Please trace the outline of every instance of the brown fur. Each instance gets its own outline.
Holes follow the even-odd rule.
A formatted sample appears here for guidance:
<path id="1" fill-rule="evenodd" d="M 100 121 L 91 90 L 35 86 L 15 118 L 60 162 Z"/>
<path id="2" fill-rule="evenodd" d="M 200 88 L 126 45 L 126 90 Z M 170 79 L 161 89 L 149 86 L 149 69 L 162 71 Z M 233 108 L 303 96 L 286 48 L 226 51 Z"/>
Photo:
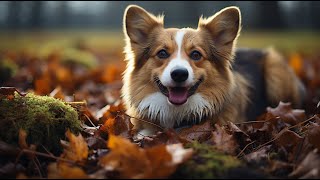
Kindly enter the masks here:
<path id="1" fill-rule="evenodd" d="M 296 76 L 293 71 L 288 65 L 284 58 L 277 52 L 272 48 L 266 49 L 267 54 L 264 61 L 264 71 L 266 79 L 267 95 L 270 102 L 272 106 L 278 105 L 279 101 L 288 102 L 292 102 L 294 107 L 301 107 L 303 101 L 303 97 L 300 88 L 304 91 L 300 81 Z"/>
<path id="2" fill-rule="evenodd" d="M 197 118 L 224 122 L 228 121 L 239 122 L 245 120 L 245 112 L 249 99 L 249 88 L 250 84 L 242 74 L 232 71 L 232 65 L 234 60 L 235 46 L 241 27 L 241 19 L 240 10 L 234 7 L 224 9 L 207 19 L 200 18 L 197 29 L 186 28 L 182 44 L 182 52 L 181 56 L 188 61 L 193 70 L 195 79 L 205 78 L 197 89 L 197 93 L 201 94 L 203 98 L 209 102 L 211 108 L 207 110 L 211 112 L 210 117 L 199 117 Z M 157 17 L 137 6 L 129 6 L 126 10 L 124 16 L 124 31 L 126 38 L 126 43 L 125 52 L 128 63 L 123 78 L 124 85 L 122 91 L 124 101 L 127 109 L 127 113 L 138 118 L 146 118 L 146 112 L 138 112 L 139 103 L 148 95 L 155 92 L 159 92 L 159 89 L 154 81 L 154 77 L 159 77 L 170 61 L 176 57 L 177 53 L 177 45 L 174 39 L 178 29 L 174 28 L 165 29 L 163 26 L 163 17 Z M 271 103 L 276 103 L 280 100 L 292 101 L 296 103 L 300 101 L 297 85 L 291 81 L 295 76 L 291 70 L 282 59 L 275 51 L 269 50 L 264 62 L 264 69 L 266 76 L 267 94 Z M 160 60 L 156 55 L 160 49 L 166 49 L 171 55 L 167 60 Z M 190 59 L 188 54 L 194 50 L 198 50 L 204 56 L 198 61 L 194 61 Z M 187 120 L 195 114 L 187 114 L 182 118 Z M 134 124 L 138 126 L 141 121 L 134 121 Z M 160 120 L 154 119 L 155 124 Z M 279 89 L 279 86 L 284 87 Z"/>

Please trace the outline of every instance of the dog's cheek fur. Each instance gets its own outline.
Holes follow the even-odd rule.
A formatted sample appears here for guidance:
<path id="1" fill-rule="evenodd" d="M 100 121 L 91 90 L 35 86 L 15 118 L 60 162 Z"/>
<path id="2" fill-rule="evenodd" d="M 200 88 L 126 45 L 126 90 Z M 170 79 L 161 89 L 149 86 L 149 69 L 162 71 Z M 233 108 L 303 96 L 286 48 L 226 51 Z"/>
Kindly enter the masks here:
<path id="1" fill-rule="evenodd" d="M 214 114 L 218 113 L 221 109 L 220 107 L 222 107 L 225 100 L 229 94 L 229 92 L 231 89 L 233 81 L 232 78 L 233 78 L 231 73 L 229 69 L 227 68 L 220 69 L 218 68 L 222 68 L 213 63 L 208 60 L 205 60 L 202 64 L 197 66 L 205 71 L 205 75 L 204 80 L 199 87 L 198 91 L 204 98 L 205 99 L 209 101 L 213 108 Z M 196 71 L 196 73 L 198 72 L 202 72 L 200 71 Z M 210 87 L 212 88 L 207 88 Z"/>

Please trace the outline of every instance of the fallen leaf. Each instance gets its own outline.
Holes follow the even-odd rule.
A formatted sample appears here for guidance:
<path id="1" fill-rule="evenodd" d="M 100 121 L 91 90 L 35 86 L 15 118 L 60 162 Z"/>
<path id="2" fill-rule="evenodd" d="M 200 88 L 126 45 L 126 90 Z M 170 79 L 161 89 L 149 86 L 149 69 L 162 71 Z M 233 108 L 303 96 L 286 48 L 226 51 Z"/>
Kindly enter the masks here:
<path id="1" fill-rule="evenodd" d="M 267 163 L 269 155 L 267 154 L 269 153 L 271 149 L 271 145 L 270 145 L 262 147 L 258 150 L 245 155 L 243 158 L 246 162 L 253 166 L 255 166 L 263 164 L 265 165 Z"/>
<path id="2" fill-rule="evenodd" d="M 275 116 L 279 116 L 283 121 L 291 125 L 294 125 L 306 119 L 305 111 L 300 109 L 292 109 L 291 104 L 292 103 L 289 103 L 279 102 L 279 105 L 275 108 L 267 107 L 267 111 L 273 115 Z"/>
<path id="3" fill-rule="evenodd" d="M 213 129 L 211 125 L 210 121 L 205 121 L 197 125 L 193 125 L 192 127 L 183 129 L 179 132 L 178 133 L 179 136 L 189 141 L 197 141 L 202 142 L 209 139 L 210 138 L 212 133 L 211 132 Z"/>
<path id="4" fill-rule="evenodd" d="M 316 178 L 320 178 L 320 173 L 319 175 L 320 167 L 320 157 L 319 153 L 317 149 L 312 150 L 314 151 L 309 152 L 309 153 L 305 158 L 292 173 L 289 174 L 289 177 L 292 178 L 300 178 L 304 177 L 306 178 L 311 177 Z"/>
<path id="5" fill-rule="evenodd" d="M 107 146 L 111 149 L 111 152 L 104 156 L 99 159 L 99 165 L 105 169 L 109 171 L 118 171 L 120 176 L 119 178 L 143 178 L 147 172 L 148 175 L 150 169 L 150 162 L 146 156 L 144 150 L 140 148 L 135 144 L 132 143 L 128 140 L 124 138 L 118 137 L 110 134 Z"/>
<path id="6" fill-rule="evenodd" d="M 87 174 L 84 171 L 84 170 L 79 167 L 69 165 L 69 164 L 62 162 L 58 162 L 60 163 L 52 163 L 49 165 L 48 166 L 48 178 L 51 179 L 85 179 L 89 178 Z"/>
<path id="7" fill-rule="evenodd" d="M 278 146 L 283 147 L 287 150 L 288 154 L 288 158 L 289 162 L 292 162 L 298 155 L 298 153 L 297 155 L 299 147 L 298 145 L 302 142 L 303 138 L 303 137 L 292 131 L 287 129 L 283 129 L 275 138 L 275 144 Z"/>
<path id="8" fill-rule="evenodd" d="M 167 145 L 160 145 L 149 148 L 143 149 L 132 143 L 128 140 L 121 137 L 110 135 L 108 143 L 108 147 L 112 150 L 108 154 L 99 159 L 99 165 L 109 171 L 113 171 L 118 172 L 119 176 L 118 178 L 163 178 L 167 177 L 174 172 L 175 168 L 180 164 L 192 156 L 192 149 L 184 149 L 181 144 Z"/>
<path id="9" fill-rule="evenodd" d="M 315 123 L 310 122 L 310 125 L 308 126 L 307 137 L 309 142 L 315 147 L 320 150 L 320 125 L 319 125 Z"/>
<path id="10" fill-rule="evenodd" d="M 2 96 L 13 96 L 16 91 L 20 96 L 26 96 L 26 93 L 23 93 L 19 91 L 14 87 L 0 87 L 0 96 L 1 94 L 0 98 Z"/>
<path id="11" fill-rule="evenodd" d="M 235 135 L 228 134 L 228 132 L 219 125 L 217 124 L 215 124 L 216 130 L 212 132 L 212 137 L 204 143 L 206 143 L 212 145 L 214 145 L 216 149 L 220 150 L 223 152 L 233 155 L 235 155 L 239 149 L 239 146 L 234 136 Z"/>
<path id="12" fill-rule="evenodd" d="M 69 144 L 68 145 L 64 150 L 63 154 L 61 156 L 64 158 L 75 161 L 84 161 L 87 159 L 88 155 L 88 147 L 86 142 L 80 133 L 78 136 L 76 136 L 69 130 L 67 130 L 66 135 L 66 136 L 69 140 Z"/>
<path id="13" fill-rule="evenodd" d="M 99 129 L 100 131 L 104 131 L 109 133 L 107 134 L 120 135 L 124 137 L 131 138 L 133 134 L 132 133 L 131 131 L 133 127 L 133 125 L 130 120 L 130 117 L 129 117 L 124 114 L 117 114 L 119 115 L 113 118 L 110 118 L 107 120 L 105 122 Z"/>
<path id="14" fill-rule="evenodd" d="M 230 121 L 228 121 L 227 126 L 230 134 L 234 134 L 233 135 L 237 141 L 238 145 L 239 143 L 240 148 L 242 148 L 246 145 L 251 142 L 250 136 L 240 129 L 240 128 Z"/>

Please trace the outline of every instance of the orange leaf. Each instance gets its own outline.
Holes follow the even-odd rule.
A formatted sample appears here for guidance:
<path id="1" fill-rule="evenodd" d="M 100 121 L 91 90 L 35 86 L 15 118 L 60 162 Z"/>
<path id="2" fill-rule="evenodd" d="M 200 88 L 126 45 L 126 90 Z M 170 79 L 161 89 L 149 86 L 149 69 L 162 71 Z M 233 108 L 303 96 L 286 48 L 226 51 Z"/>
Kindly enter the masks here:
<path id="1" fill-rule="evenodd" d="M 48 167 L 48 178 L 51 179 L 58 179 L 56 178 L 62 179 L 60 178 L 67 179 L 80 179 L 89 178 L 88 176 L 81 168 L 74 166 L 73 167 L 70 165 L 69 164 L 60 162 L 61 163 L 51 163 Z"/>
<path id="2" fill-rule="evenodd" d="M 111 152 L 99 159 L 99 164 L 103 166 L 107 169 L 111 171 L 120 171 L 120 178 L 143 178 L 145 173 L 149 174 L 150 168 L 150 162 L 146 156 L 144 150 L 140 148 L 135 144 L 131 143 L 128 139 L 123 138 L 112 135 L 109 136 L 108 146 L 111 150 Z"/>
<path id="3" fill-rule="evenodd" d="M 112 135 L 109 136 L 108 146 L 111 150 L 111 152 L 101 158 L 100 159 L 99 164 L 109 171 L 114 171 L 118 172 L 120 178 L 162 178 L 167 177 L 173 173 L 178 164 L 179 164 L 190 158 L 192 154 L 192 150 L 183 148 L 182 144 L 164 145 L 159 145 L 151 148 L 145 149 L 140 148 L 136 145 L 132 143 L 127 139 Z"/>
<path id="4" fill-rule="evenodd" d="M 70 142 L 70 143 L 67 148 L 64 149 L 64 154 L 63 152 L 62 157 L 75 161 L 79 161 L 86 160 L 88 156 L 88 147 L 86 142 L 80 133 L 77 137 L 73 134 L 68 130 L 67 129 L 66 135 Z"/>
<path id="5" fill-rule="evenodd" d="M 27 135 L 26 131 L 22 129 L 20 129 L 19 132 L 19 146 L 23 149 L 28 149 L 29 147 L 26 141 Z"/>
<path id="6" fill-rule="evenodd" d="M 300 77 L 301 77 L 303 70 L 303 64 L 301 55 L 297 53 L 293 53 L 295 54 L 292 54 L 289 60 L 289 64 L 293 69 L 296 74 Z"/>
<path id="7" fill-rule="evenodd" d="M 132 137 L 131 132 L 130 132 L 133 127 L 133 125 L 131 122 L 129 117 L 124 115 L 121 116 L 118 116 L 114 118 L 110 118 L 103 124 L 105 125 L 101 126 L 101 129 L 99 130 L 106 131 L 110 134 L 116 135 L 120 135 L 126 137 Z"/>
<path id="8" fill-rule="evenodd" d="M 35 93 L 39 95 L 46 95 L 50 93 L 51 91 L 51 79 L 48 71 L 46 71 L 41 77 L 35 80 Z"/>

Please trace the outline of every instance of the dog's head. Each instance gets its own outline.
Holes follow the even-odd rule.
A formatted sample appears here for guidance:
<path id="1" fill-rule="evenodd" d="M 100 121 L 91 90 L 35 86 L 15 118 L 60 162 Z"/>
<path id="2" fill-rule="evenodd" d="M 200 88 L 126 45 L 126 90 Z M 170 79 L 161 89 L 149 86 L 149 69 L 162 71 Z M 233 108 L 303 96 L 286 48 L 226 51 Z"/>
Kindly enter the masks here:
<path id="1" fill-rule="evenodd" d="M 147 117 L 152 120 L 160 122 L 160 124 L 166 127 L 171 127 L 175 124 L 185 119 L 200 119 L 206 116 L 211 116 L 220 111 L 234 84 L 231 69 L 236 41 L 240 31 L 241 23 L 240 10 L 236 7 L 229 7 L 222 10 L 207 19 L 200 17 L 197 29 L 187 28 L 180 29 L 174 28 L 164 28 L 163 20 L 163 16 L 154 16 L 139 6 L 131 5 L 125 11 L 123 25 L 126 42 L 125 52 L 128 63 L 124 76 L 123 97 L 129 111 L 141 117 Z"/>

